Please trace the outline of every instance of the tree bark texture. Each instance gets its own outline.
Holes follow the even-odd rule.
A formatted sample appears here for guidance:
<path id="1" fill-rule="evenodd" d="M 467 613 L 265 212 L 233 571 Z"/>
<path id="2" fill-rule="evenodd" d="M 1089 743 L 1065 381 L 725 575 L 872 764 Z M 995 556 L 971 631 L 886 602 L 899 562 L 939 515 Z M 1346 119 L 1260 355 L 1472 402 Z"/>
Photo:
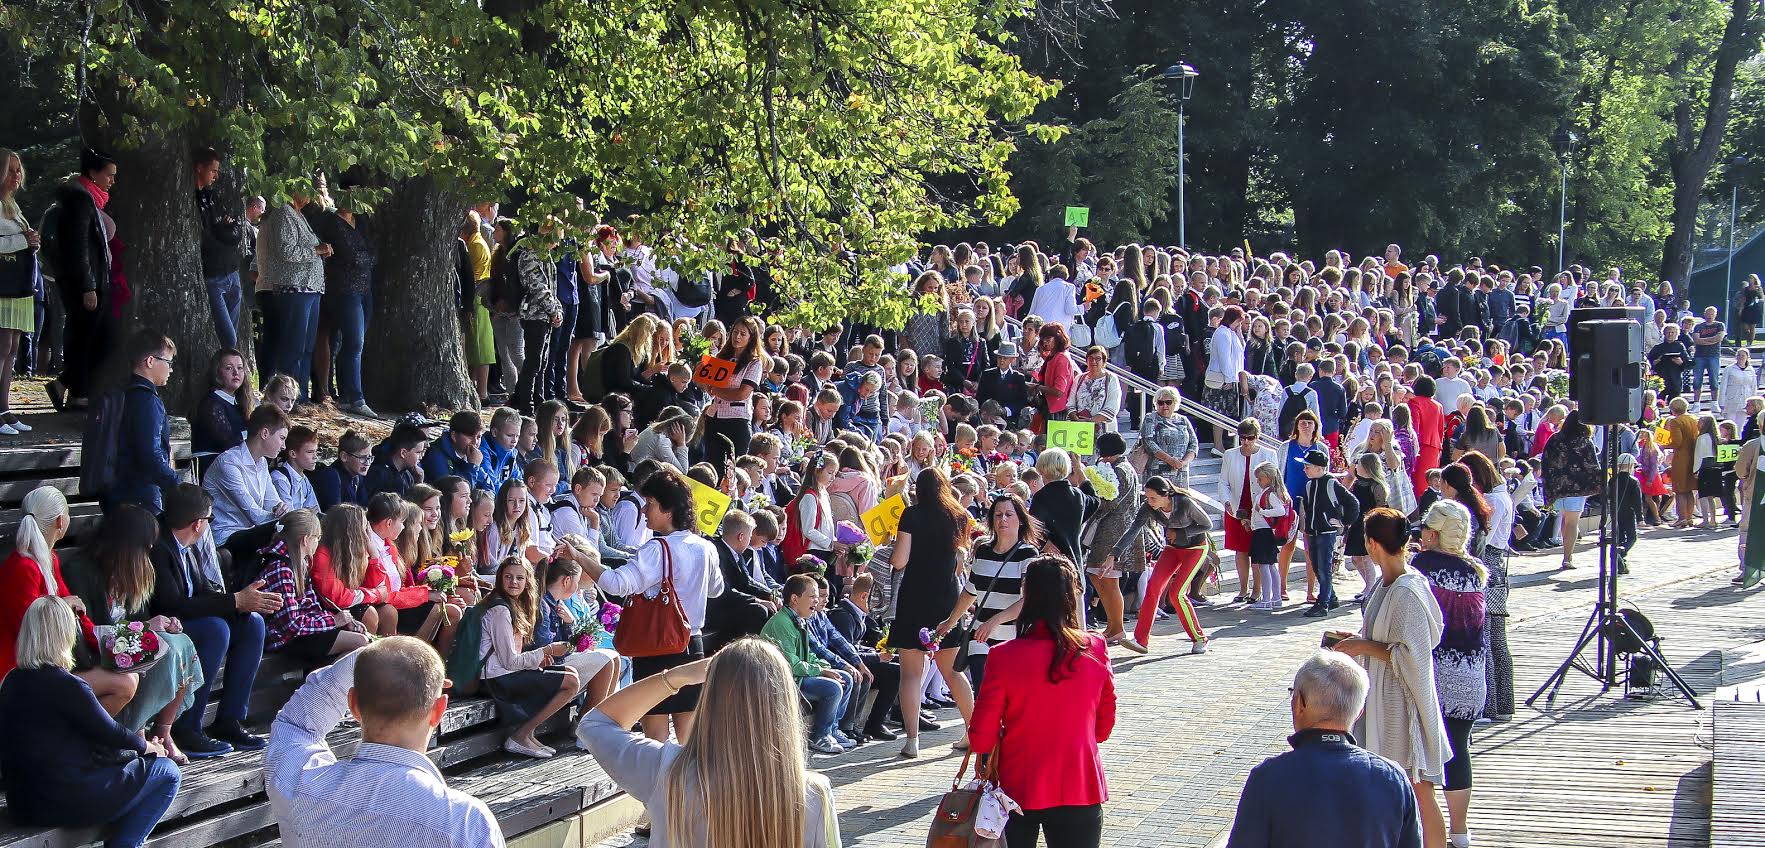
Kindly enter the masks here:
<path id="1" fill-rule="evenodd" d="M 1669 166 L 1674 180 L 1672 228 L 1665 244 L 1661 276 L 1672 281 L 1676 292 L 1684 296 L 1689 281 L 1698 208 L 1706 181 L 1717 157 L 1729 121 L 1736 71 L 1742 61 L 1758 53 L 1762 19 L 1757 0 L 1731 0 L 1731 12 L 1711 70 L 1711 80 L 1701 129 L 1694 126 L 1691 103 L 1681 102 L 1674 109 L 1675 137 L 1669 144 Z"/>
<path id="2" fill-rule="evenodd" d="M 149 328 L 168 336 L 177 346 L 177 362 L 170 383 L 161 391 L 167 407 L 173 415 L 188 415 L 207 386 L 207 365 L 220 343 L 214 330 L 201 263 L 198 212 L 195 205 L 190 136 L 186 129 L 146 125 L 138 143 L 130 144 L 105 138 L 102 129 L 94 144 L 110 153 L 118 163 L 118 179 L 106 210 L 116 221 L 123 254 L 123 265 L 132 297 L 117 325 L 116 348 L 120 349 L 134 329 Z"/>
<path id="3" fill-rule="evenodd" d="M 375 283 L 374 304 L 363 355 L 363 387 L 372 405 L 382 409 L 411 410 L 431 405 L 447 409 L 475 408 L 477 399 L 466 372 L 455 293 L 454 243 L 466 202 L 441 190 L 431 178 L 414 178 L 397 185 L 390 200 L 376 212 L 381 273 Z"/>

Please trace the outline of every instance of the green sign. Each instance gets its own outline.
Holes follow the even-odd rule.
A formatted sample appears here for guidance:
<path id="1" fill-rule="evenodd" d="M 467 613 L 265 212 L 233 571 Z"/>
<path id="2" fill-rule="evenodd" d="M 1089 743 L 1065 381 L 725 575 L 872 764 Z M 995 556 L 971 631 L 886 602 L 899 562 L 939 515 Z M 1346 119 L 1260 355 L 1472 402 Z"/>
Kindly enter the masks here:
<path id="1" fill-rule="evenodd" d="M 1069 206 L 1065 208 L 1065 227 L 1088 227 L 1089 207 Z"/>
<path id="2" fill-rule="evenodd" d="M 1716 457 L 1719 463 L 1729 463 L 1737 461 L 1740 448 L 1739 444 L 1718 444 L 1716 452 Z"/>
<path id="3" fill-rule="evenodd" d="M 1096 424 L 1089 422 L 1049 421 L 1047 427 L 1047 441 L 1050 447 L 1071 451 L 1081 456 L 1091 456 L 1094 452 L 1095 430 Z"/>

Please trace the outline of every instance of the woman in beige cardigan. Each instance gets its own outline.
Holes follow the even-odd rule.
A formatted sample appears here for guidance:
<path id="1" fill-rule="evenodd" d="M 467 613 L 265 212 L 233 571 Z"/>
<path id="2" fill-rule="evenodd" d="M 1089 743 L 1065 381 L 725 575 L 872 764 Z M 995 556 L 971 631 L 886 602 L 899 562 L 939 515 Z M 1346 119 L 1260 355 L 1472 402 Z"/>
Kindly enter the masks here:
<path id="1" fill-rule="evenodd" d="M 1368 554 L 1382 574 L 1367 599 L 1361 635 L 1337 631 L 1335 649 L 1360 659 L 1370 680 L 1365 710 L 1356 732 L 1366 749 L 1394 761 L 1406 771 L 1414 783 L 1423 825 L 1424 848 L 1440 848 L 1446 844 L 1446 825 L 1436 799 L 1435 786 L 1443 784 L 1450 748 L 1436 693 L 1433 652 L 1443 633 L 1443 617 L 1426 577 L 1408 566 L 1408 526 L 1405 517 L 1389 507 L 1371 510 L 1364 521 Z"/>

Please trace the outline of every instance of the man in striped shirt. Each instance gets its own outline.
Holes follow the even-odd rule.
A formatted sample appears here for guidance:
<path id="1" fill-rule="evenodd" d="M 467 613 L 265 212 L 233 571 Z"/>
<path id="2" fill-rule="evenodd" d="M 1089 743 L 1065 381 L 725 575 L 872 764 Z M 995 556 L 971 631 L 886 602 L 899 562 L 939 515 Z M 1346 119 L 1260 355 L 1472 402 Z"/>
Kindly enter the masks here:
<path id="1" fill-rule="evenodd" d="M 382 640 L 310 675 L 275 720 L 264 768 L 267 794 L 285 846 L 356 846 L 374 848 L 396 845 L 453 846 L 460 848 L 500 848 L 505 844 L 497 820 L 483 801 L 446 786 L 445 778 L 423 752 L 446 711 L 443 662 L 429 644 L 401 635 Z M 347 714 L 361 722 L 362 740 L 350 760 L 339 760 L 325 739 Z"/>

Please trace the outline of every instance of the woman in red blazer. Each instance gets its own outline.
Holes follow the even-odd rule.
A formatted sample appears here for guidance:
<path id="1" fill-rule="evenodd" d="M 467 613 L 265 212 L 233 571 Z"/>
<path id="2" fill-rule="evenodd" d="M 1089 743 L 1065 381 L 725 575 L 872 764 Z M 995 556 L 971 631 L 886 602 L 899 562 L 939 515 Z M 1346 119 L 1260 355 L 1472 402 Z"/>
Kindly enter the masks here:
<path id="1" fill-rule="evenodd" d="M 1005 834 L 1009 848 L 1035 848 L 1039 832 L 1048 848 L 1097 848 L 1102 840 L 1102 805 L 1109 797 L 1098 745 L 1109 737 L 1115 721 L 1115 686 L 1104 639 L 1083 629 L 1079 613 L 1080 592 L 1077 569 L 1064 557 L 1050 555 L 1036 558 L 1024 568 L 1018 637 L 993 648 L 972 717 L 970 739 L 973 751 L 998 757 L 998 781 L 1003 792 L 1024 808 L 1022 813 L 1012 815 Z"/>

